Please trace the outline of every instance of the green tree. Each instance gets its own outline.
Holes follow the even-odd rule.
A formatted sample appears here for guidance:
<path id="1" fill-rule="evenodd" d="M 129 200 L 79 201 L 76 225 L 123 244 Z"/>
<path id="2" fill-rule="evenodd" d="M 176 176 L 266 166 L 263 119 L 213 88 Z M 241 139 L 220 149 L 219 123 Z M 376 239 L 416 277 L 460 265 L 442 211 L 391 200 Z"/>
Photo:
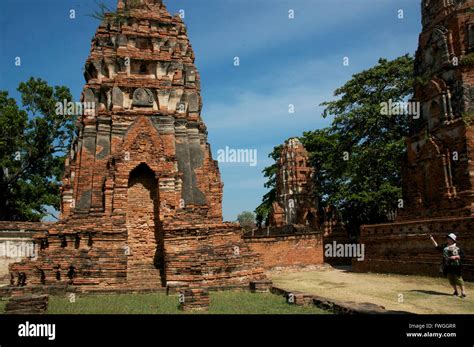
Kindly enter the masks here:
<path id="1" fill-rule="evenodd" d="M 381 58 L 376 66 L 356 74 L 345 84 L 333 93 L 337 100 L 321 103 L 325 108 L 322 117 L 333 117 L 331 127 L 305 132 L 300 139 L 308 151 L 312 165 L 315 169 L 314 181 L 318 192 L 321 209 L 330 204 L 336 207 L 350 234 L 357 234 L 361 224 L 388 222 L 387 214 L 395 210 L 401 195 L 401 166 L 405 153 L 404 137 L 408 135 L 409 115 L 384 115 L 381 111 L 381 103 L 406 101 L 412 93 L 413 73 L 413 58 L 406 55 L 391 61 Z M 266 187 L 271 189 L 257 209 L 270 205 L 274 196 L 269 195 L 274 187 L 274 181 L 268 179 Z M 273 178 L 276 169 L 273 165 L 263 171 L 271 173 L 265 177 Z M 269 157 L 275 157 L 278 153 L 274 150 Z"/>
<path id="2" fill-rule="evenodd" d="M 23 107 L 21 110 L 15 100 L 9 97 L 7 91 L 0 91 L 0 220 L 10 220 L 37 221 L 47 215 L 47 205 L 58 209 L 60 202 L 59 185 L 64 166 L 64 156 L 68 149 L 74 130 L 74 117 L 63 114 L 56 114 L 56 102 L 72 101 L 71 93 L 68 88 L 63 86 L 50 87 L 44 80 L 31 78 L 26 82 L 20 83 L 18 90 L 21 94 Z"/>
<path id="3" fill-rule="evenodd" d="M 323 103 L 324 108 L 323 117 L 335 117 L 327 134 L 336 141 L 332 154 L 322 153 L 325 157 L 319 158 L 320 162 L 329 156 L 332 183 L 324 180 L 322 192 L 327 196 L 327 202 L 332 203 L 340 211 L 342 218 L 351 234 L 357 234 L 361 224 L 378 223 L 388 221 L 387 213 L 396 210 L 398 201 L 401 197 L 401 166 L 405 153 L 404 137 L 408 135 L 410 117 L 404 114 L 394 115 L 381 113 L 381 103 L 393 103 L 406 101 L 412 94 L 414 60 L 408 54 L 391 61 L 381 58 L 376 66 L 356 74 L 343 86 L 337 89 L 334 94 L 337 100 Z M 314 161 L 317 155 L 309 145 Z"/>
<path id="4" fill-rule="evenodd" d="M 331 128 L 325 128 L 312 131 L 304 132 L 300 140 L 303 144 L 308 152 L 311 165 L 315 168 L 313 180 L 315 188 L 318 193 L 319 207 L 321 209 L 334 202 L 331 198 L 335 196 L 343 182 L 343 174 L 344 168 L 340 165 L 339 135 L 331 131 Z"/>
<path id="5" fill-rule="evenodd" d="M 257 225 L 262 225 L 263 222 L 266 221 L 271 208 L 272 204 L 275 200 L 276 196 L 276 179 L 278 171 L 278 166 L 277 164 L 280 157 L 283 145 L 279 145 L 273 148 L 273 151 L 267 156 L 273 159 L 275 163 L 270 166 L 265 168 L 262 172 L 268 180 L 264 185 L 264 187 L 270 190 L 263 196 L 262 203 L 255 209 L 256 219 Z"/>
<path id="6" fill-rule="evenodd" d="M 252 212 L 248 211 L 244 211 L 237 216 L 237 220 L 242 228 L 246 231 L 252 230 L 255 226 L 255 214 Z"/>

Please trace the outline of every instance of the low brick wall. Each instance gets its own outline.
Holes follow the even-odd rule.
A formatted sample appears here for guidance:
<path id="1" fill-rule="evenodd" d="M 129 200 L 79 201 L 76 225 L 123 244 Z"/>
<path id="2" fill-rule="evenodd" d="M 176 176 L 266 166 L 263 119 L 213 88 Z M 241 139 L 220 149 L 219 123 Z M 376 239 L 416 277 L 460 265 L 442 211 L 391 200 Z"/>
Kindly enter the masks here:
<path id="1" fill-rule="evenodd" d="M 42 223 L 18 222 L 0 221 L 0 283 L 4 283 L 9 282 L 10 277 L 8 268 L 9 264 L 20 261 L 29 256 L 33 256 L 35 251 L 33 237 L 36 233 L 46 231 L 50 225 L 50 223 Z"/>
<path id="2" fill-rule="evenodd" d="M 465 279 L 474 280 L 474 217 L 464 217 L 460 218 L 443 218 L 374 225 L 366 225 L 361 227 L 361 236 L 359 242 L 365 244 L 365 261 L 352 261 L 354 271 L 361 272 L 372 272 L 440 276 L 439 270 L 442 259 L 441 253 L 435 250 L 429 238 L 431 233 L 439 244 L 444 243 L 446 234 L 453 231 L 458 237 L 458 245 L 464 249 L 465 254 L 463 275 Z"/>
<path id="3" fill-rule="evenodd" d="M 320 264 L 324 264 L 324 255 L 322 233 L 318 232 L 311 232 L 288 234 L 277 233 L 276 235 L 269 232 L 266 236 L 264 233 L 257 236 L 246 235 L 243 239 L 253 252 L 260 254 L 263 262 L 263 267 L 267 269 L 278 267 L 303 266 Z"/>

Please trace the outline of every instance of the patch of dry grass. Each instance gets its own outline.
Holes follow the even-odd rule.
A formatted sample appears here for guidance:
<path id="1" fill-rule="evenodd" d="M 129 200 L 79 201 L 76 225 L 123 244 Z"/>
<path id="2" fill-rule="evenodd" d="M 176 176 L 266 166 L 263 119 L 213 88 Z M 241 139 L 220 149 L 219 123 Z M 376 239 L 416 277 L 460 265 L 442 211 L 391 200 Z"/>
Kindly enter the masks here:
<path id="1" fill-rule="evenodd" d="M 384 306 L 388 310 L 405 311 L 423 314 L 474 314 L 474 283 L 466 281 L 467 298 L 462 299 L 451 295 L 453 290 L 445 278 L 434 278 L 422 276 L 411 276 L 388 274 L 356 273 L 330 268 L 313 271 L 273 272 L 268 273 L 275 285 L 284 289 L 304 292 L 342 301 L 368 302 Z"/>

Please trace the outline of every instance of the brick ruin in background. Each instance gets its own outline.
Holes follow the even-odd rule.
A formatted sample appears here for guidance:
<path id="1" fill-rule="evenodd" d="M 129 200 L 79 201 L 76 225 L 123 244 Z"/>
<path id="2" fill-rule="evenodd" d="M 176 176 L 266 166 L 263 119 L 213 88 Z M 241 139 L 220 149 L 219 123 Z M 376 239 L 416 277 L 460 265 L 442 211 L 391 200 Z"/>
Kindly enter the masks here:
<path id="1" fill-rule="evenodd" d="M 281 152 L 278 164 L 279 169 L 276 178 L 276 197 L 268 217 L 270 226 L 277 227 L 292 224 L 306 225 L 314 229 L 318 229 L 318 208 L 315 189 L 312 181 L 314 170 L 309 162 L 308 153 L 301 142 L 296 138 L 290 138 L 285 143 Z"/>
<path id="2" fill-rule="evenodd" d="M 269 214 L 267 228 L 260 228 L 244 235 L 244 239 L 253 250 L 261 255 L 266 268 L 293 266 L 302 266 L 320 264 L 325 262 L 323 244 L 331 241 L 347 242 L 347 235 L 345 231 L 337 220 L 334 208 L 319 211 L 317 194 L 313 180 L 314 169 L 311 165 L 308 152 L 298 138 L 291 138 L 284 142 L 278 163 L 278 171 L 276 177 L 276 196 Z M 332 263 L 336 259 L 327 258 L 327 262 Z"/>
<path id="3" fill-rule="evenodd" d="M 35 259 L 27 259 L 9 266 L 13 285 L 64 283 L 97 287 L 137 286 L 141 287 L 166 285 L 247 286 L 250 281 L 265 279 L 258 256 L 243 242 L 241 229 L 235 224 L 222 222 L 222 184 L 217 162 L 212 159 L 206 128 L 201 116 L 200 76 L 194 64 L 194 54 L 187 36 L 186 27 L 179 16 L 171 16 L 160 0 L 141 0 L 132 7 L 125 1 L 119 0 L 117 14 L 106 14 L 93 39 L 91 51 L 85 65 L 85 84 L 81 101 L 91 106 L 77 122 L 77 135 L 67 159 L 62 191 L 61 220 L 45 232 L 34 236 L 40 251 Z"/>
<path id="4" fill-rule="evenodd" d="M 455 232 L 467 255 L 465 263 L 465 278 L 474 278 L 474 124 L 474 21 L 474 0 L 423 0 L 422 5 L 422 32 L 419 38 L 419 47 L 416 54 L 415 70 L 414 101 L 421 103 L 421 115 L 419 119 L 411 119 L 409 136 L 406 140 L 407 154 L 402 170 L 403 198 L 404 207 L 399 212 L 394 224 L 362 226 L 360 242 L 366 245 L 365 262 L 353 262 L 358 271 L 394 272 L 437 275 L 441 256 L 432 247 L 427 235 L 433 234 L 442 242 L 447 232 Z"/>

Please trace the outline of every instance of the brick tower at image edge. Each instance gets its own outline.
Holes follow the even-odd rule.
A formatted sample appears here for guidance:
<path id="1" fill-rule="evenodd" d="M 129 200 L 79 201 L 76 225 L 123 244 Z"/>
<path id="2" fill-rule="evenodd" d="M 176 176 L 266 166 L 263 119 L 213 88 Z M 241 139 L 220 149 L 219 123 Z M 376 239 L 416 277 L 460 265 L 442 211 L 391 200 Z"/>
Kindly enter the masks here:
<path id="1" fill-rule="evenodd" d="M 77 122 L 77 134 L 67 159 L 62 191 L 61 220 L 48 231 L 35 237 L 38 253 L 36 259 L 27 259 L 9 266 L 13 285 L 40 285 L 67 284 L 105 287 L 124 286 L 152 287 L 173 284 L 217 286 L 242 286 L 265 277 L 258 256 L 241 240 L 242 230 L 235 224 L 222 222 L 222 184 L 217 162 L 212 159 L 206 128 L 201 116 L 200 76 L 194 64 L 194 54 L 186 33 L 186 27 L 179 16 L 171 16 L 160 0 L 119 1 L 117 13 L 106 15 L 96 32 L 84 72 L 86 83 L 82 95 L 82 102 L 89 106 Z"/>
<path id="2" fill-rule="evenodd" d="M 448 232 L 455 232 L 467 255 L 465 262 L 465 277 L 474 279 L 474 0 L 423 0 L 422 5 L 422 29 L 415 61 L 414 101 L 420 103 L 421 115 L 418 119 L 411 119 L 409 136 L 406 140 L 407 154 L 402 170 L 403 208 L 399 209 L 395 224 L 369 225 L 362 227 L 360 242 L 366 245 L 366 256 L 363 262 L 354 261 L 355 268 L 360 271 L 394 272 L 437 275 L 441 256 L 431 247 L 428 236 L 433 233 L 441 243 Z"/>

